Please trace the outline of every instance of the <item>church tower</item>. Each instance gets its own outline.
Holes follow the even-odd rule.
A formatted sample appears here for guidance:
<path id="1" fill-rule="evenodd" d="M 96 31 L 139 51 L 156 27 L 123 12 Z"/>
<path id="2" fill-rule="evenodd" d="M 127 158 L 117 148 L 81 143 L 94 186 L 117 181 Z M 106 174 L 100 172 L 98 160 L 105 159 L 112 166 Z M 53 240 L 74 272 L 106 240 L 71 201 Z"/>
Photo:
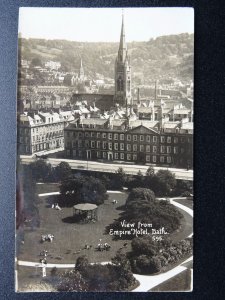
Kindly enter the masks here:
<path id="1" fill-rule="evenodd" d="M 130 106 L 132 104 L 131 89 L 131 75 L 130 58 L 129 58 L 126 44 L 125 39 L 124 21 L 124 17 L 122 15 L 122 25 L 121 29 L 120 42 L 119 46 L 118 55 L 115 62 L 115 89 L 114 102 L 126 107 Z"/>

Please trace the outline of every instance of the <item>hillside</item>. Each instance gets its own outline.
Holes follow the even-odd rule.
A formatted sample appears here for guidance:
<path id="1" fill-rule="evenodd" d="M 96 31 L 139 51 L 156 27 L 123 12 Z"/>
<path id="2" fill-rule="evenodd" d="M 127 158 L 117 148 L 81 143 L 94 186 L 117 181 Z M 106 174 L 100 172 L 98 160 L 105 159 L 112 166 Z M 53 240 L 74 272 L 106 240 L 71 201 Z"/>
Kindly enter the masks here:
<path id="1" fill-rule="evenodd" d="M 194 38 L 193 34 L 184 34 L 164 36 L 144 42 L 133 42 L 127 44 L 131 60 L 133 80 L 136 84 L 142 84 L 149 83 L 156 79 L 180 78 L 178 79 L 188 80 L 193 78 L 193 50 Z M 118 49 L 118 43 L 102 43 L 77 42 L 62 40 L 26 39 L 19 39 L 19 55 L 22 59 L 31 60 L 38 57 L 43 63 L 49 60 L 60 61 L 62 66 L 62 70 L 67 71 L 76 71 L 79 67 L 80 57 L 82 57 L 85 74 L 95 79 L 97 73 L 105 77 L 114 78 L 114 64 Z"/>

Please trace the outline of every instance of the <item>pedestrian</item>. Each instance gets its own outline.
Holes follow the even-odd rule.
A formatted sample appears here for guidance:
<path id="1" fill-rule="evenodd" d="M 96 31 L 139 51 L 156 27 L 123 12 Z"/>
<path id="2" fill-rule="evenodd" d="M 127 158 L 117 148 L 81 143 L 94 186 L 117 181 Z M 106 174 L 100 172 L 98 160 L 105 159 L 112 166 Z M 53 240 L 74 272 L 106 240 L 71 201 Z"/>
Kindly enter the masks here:
<path id="1" fill-rule="evenodd" d="M 57 210 L 61 210 L 61 207 L 59 207 L 58 202 L 55 206 L 56 211 Z"/>
<path id="2" fill-rule="evenodd" d="M 42 277 L 46 277 L 46 266 L 47 262 L 45 263 L 42 262 L 42 266 L 41 264 L 42 270 Z"/>

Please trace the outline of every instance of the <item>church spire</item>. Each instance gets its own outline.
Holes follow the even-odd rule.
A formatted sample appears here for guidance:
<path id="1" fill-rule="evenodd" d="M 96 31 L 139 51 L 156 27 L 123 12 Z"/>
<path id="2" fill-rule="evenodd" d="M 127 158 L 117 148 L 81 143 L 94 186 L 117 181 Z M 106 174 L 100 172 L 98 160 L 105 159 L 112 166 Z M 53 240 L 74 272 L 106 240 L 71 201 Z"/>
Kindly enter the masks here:
<path id="1" fill-rule="evenodd" d="M 120 60 L 123 61 L 125 60 L 126 56 L 127 49 L 125 40 L 125 36 L 124 21 L 124 15 L 122 11 L 122 21 L 121 30 L 120 41 L 119 50 L 118 52 Z"/>
<path id="2" fill-rule="evenodd" d="M 121 32 L 120 41 L 120 45 L 119 49 L 126 49 L 125 35 L 124 24 L 124 15 L 122 12 L 122 21 Z"/>
<path id="3" fill-rule="evenodd" d="M 126 108 L 127 113 L 127 109 L 131 104 L 131 70 L 129 58 L 126 44 L 125 39 L 124 20 L 124 16 L 122 13 L 122 23 L 121 30 L 119 47 L 118 51 L 118 55 L 115 62 L 115 94 L 114 99 L 115 103 L 118 103 Z"/>

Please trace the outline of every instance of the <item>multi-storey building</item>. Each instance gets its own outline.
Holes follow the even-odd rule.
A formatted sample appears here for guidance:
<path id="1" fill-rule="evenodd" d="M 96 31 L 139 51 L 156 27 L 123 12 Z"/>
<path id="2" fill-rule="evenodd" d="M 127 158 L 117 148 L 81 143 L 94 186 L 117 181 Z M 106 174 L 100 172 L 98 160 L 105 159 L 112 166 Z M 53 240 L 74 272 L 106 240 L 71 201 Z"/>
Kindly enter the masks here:
<path id="1" fill-rule="evenodd" d="M 64 130 L 65 146 L 65 153 L 66 157 L 76 159 L 114 161 L 123 162 L 125 161 L 140 164 L 154 164 L 181 167 L 191 167 L 193 163 L 192 158 L 193 136 L 193 123 L 188 122 L 184 124 L 180 122 L 165 122 L 162 127 L 159 121 L 134 120 L 132 121 L 125 119 L 113 120 L 95 119 L 91 119 L 78 119 L 70 123 Z"/>
<path id="2" fill-rule="evenodd" d="M 19 146 L 18 152 L 21 154 L 32 154 L 37 153 L 42 151 L 46 151 L 53 150 L 59 148 L 64 149 L 64 127 L 70 122 L 74 120 L 74 118 L 71 111 L 64 112 L 58 112 L 60 113 L 53 112 L 49 113 L 39 112 L 33 112 L 25 113 L 20 115 L 20 120 L 18 128 L 19 134 L 18 133 L 19 141 L 18 140 Z"/>

